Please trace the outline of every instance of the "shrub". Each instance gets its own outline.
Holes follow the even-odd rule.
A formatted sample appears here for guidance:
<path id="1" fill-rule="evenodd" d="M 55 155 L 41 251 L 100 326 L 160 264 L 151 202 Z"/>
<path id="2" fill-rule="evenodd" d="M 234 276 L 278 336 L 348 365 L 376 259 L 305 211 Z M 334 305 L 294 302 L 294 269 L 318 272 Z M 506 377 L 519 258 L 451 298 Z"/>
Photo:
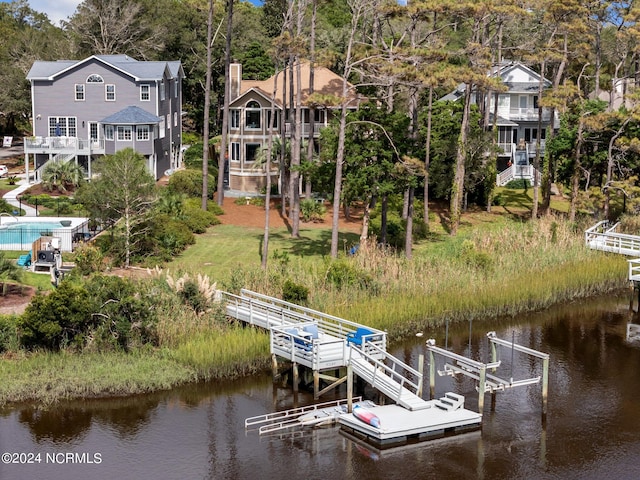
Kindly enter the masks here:
<path id="1" fill-rule="evenodd" d="M 79 274 L 84 275 L 88 275 L 99 271 L 102 269 L 104 257 L 103 254 L 99 248 L 93 245 L 88 244 L 84 244 L 75 249 L 75 267 Z"/>
<path id="2" fill-rule="evenodd" d="M 17 325 L 17 317 L 12 315 L 0 315 L 0 353 L 7 351 L 15 351 L 19 345 Z"/>
<path id="3" fill-rule="evenodd" d="M 58 287 L 48 295 L 36 295 L 18 321 L 18 328 L 21 344 L 28 348 L 34 348 L 41 347 L 53 349 L 58 349 L 62 346 L 72 343 L 80 346 L 84 339 L 84 334 L 99 323 L 100 318 L 91 314 L 95 313 L 95 302 L 84 287 L 69 281 L 62 281 Z"/>
<path id="4" fill-rule="evenodd" d="M 202 197 L 202 188 L 203 180 L 202 172 L 195 169 L 187 169 L 185 170 L 178 170 L 169 177 L 168 188 L 172 193 L 179 194 L 183 194 L 189 197 Z M 208 186 L 207 193 L 209 198 L 212 198 L 216 185 L 216 180 L 213 175 L 208 175 Z"/>
<path id="5" fill-rule="evenodd" d="M 195 208 L 187 208 L 184 213 L 184 222 L 193 233 L 198 234 L 205 233 L 208 227 L 221 223 L 214 214 L 210 212 Z"/>
<path id="6" fill-rule="evenodd" d="M 283 285 L 283 300 L 301 305 L 305 305 L 308 299 L 309 289 L 302 284 L 298 284 L 287 278 Z"/>
<path id="7" fill-rule="evenodd" d="M 186 208 L 190 208 L 201 209 L 201 198 L 190 197 L 192 198 L 187 198 L 182 202 Z M 207 205 L 207 211 L 212 213 L 215 215 L 220 215 L 225 214 L 223 210 L 216 202 L 212 200 L 208 200 Z"/>
<path id="8" fill-rule="evenodd" d="M 360 270 L 357 266 L 346 259 L 338 259 L 330 263 L 325 276 L 327 281 L 340 289 L 346 287 L 350 287 L 355 286 L 364 289 L 371 288 L 373 285 L 373 279 L 370 274 L 363 270 Z"/>
<path id="9" fill-rule="evenodd" d="M 303 199 L 300 204 L 300 213 L 302 218 L 304 222 L 317 221 L 322 221 L 325 214 L 326 210 L 325 206 L 320 202 L 315 201 L 314 199 Z"/>
<path id="10" fill-rule="evenodd" d="M 527 179 L 515 179 L 510 181 L 506 184 L 504 188 L 509 189 L 527 189 L 531 187 L 530 181 Z"/>

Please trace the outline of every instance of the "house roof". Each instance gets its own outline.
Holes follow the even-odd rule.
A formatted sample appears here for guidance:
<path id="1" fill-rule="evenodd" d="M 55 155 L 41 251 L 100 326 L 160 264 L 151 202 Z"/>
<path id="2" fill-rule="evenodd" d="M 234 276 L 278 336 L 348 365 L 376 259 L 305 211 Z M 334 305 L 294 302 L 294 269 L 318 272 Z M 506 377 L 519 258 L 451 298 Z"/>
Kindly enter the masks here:
<path id="1" fill-rule="evenodd" d="M 518 123 L 512 121 L 498 115 L 496 125 L 499 126 L 509 126 L 513 127 L 513 126 L 517 127 Z M 489 123 L 493 125 L 493 113 L 489 113 Z"/>
<path id="2" fill-rule="evenodd" d="M 327 68 L 316 65 L 314 69 L 314 93 L 322 95 L 341 97 L 343 88 L 343 80 L 344 79 Z M 275 75 L 264 81 L 248 80 L 242 80 L 240 87 L 239 96 L 232 101 L 235 102 L 250 91 L 255 91 L 270 101 L 273 94 Z M 306 62 L 301 64 L 301 89 L 302 105 L 308 105 L 308 99 L 310 94 L 309 81 L 310 63 Z M 284 81 L 282 72 L 280 72 L 277 79 L 276 101 L 275 102 L 279 107 L 283 106 L 282 98 L 283 98 Z M 350 101 L 356 104 L 362 99 L 357 93 L 352 85 L 348 83 L 348 91 L 347 95 Z M 294 76 L 293 91 L 295 92 L 297 88 L 296 72 L 294 70 Z M 289 97 L 285 100 L 288 104 Z"/>
<path id="3" fill-rule="evenodd" d="M 544 88 L 551 87 L 551 82 L 538 74 L 530 68 L 523 64 L 518 62 L 504 62 L 493 67 L 487 75 L 491 77 L 500 77 L 504 85 L 508 87 L 508 92 L 516 94 L 519 93 L 536 93 L 539 89 L 539 83 L 542 78 Z M 455 101 L 462 97 L 466 89 L 466 84 L 462 83 L 457 86 L 455 90 L 444 96 L 439 100 L 451 101 Z M 510 81 L 511 75 L 509 75 L 516 70 L 520 70 L 530 77 L 532 81 Z"/>
<path id="4" fill-rule="evenodd" d="M 161 120 L 161 118 L 151 114 L 137 106 L 129 106 L 124 109 L 109 116 L 100 121 L 100 123 L 105 124 L 129 125 L 148 124 L 158 124 Z"/>
<path id="5" fill-rule="evenodd" d="M 77 67 L 93 61 L 98 61 L 119 71 L 133 78 L 137 81 L 150 81 L 162 79 L 166 70 L 169 78 L 185 77 L 180 61 L 138 61 L 126 55 L 95 55 L 82 60 L 35 61 L 27 75 L 27 80 L 53 80 L 58 76 L 63 74 Z"/>

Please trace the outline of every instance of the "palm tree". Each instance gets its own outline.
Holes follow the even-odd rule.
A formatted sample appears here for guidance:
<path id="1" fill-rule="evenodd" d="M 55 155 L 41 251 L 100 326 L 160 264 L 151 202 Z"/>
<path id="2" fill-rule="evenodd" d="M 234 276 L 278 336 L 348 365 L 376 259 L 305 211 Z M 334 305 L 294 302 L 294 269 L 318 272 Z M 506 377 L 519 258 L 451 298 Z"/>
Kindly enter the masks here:
<path id="1" fill-rule="evenodd" d="M 14 261 L 5 258 L 4 253 L 0 252 L 0 283 L 2 286 L 2 295 L 6 294 L 6 280 L 19 281 L 21 277 L 21 270 Z"/>
<path id="2" fill-rule="evenodd" d="M 72 162 L 50 162 L 44 167 L 42 175 L 42 181 L 44 188 L 50 191 L 55 190 L 62 192 L 66 192 L 70 188 L 79 186 L 84 179 L 85 173 L 82 167 Z"/>

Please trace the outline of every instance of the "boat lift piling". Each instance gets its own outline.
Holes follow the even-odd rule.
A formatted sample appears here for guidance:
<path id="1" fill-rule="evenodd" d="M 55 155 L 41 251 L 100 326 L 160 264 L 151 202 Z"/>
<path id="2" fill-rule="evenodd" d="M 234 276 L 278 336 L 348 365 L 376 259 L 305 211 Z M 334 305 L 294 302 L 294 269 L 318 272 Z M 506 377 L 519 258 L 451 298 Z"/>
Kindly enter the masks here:
<path id="1" fill-rule="evenodd" d="M 458 374 L 462 374 L 478 381 L 478 412 L 482 413 L 484 409 L 484 397 L 487 392 L 491 392 L 491 408 L 495 410 L 495 394 L 506 389 L 538 383 L 542 380 L 542 412 L 544 420 L 547 412 L 549 355 L 517 344 L 513 341 L 508 341 L 498 338 L 495 332 L 490 332 L 486 334 L 491 346 L 491 363 L 479 362 L 436 346 L 434 339 L 430 339 L 425 343 L 429 354 L 429 372 L 430 398 L 433 399 L 435 395 L 435 379 L 436 369 L 435 356 L 440 355 L 453 363 L 445 363 L 444 369 L 436 371 L 440 376 L 445 375 L 454 376 Z M 542 376 L 517 380 L 513 380 L 513 355 L 515 351 L 539 358 L 543 361 Z M 504 346 L 512 350 L 511 375 L 510 380 L 505 380 L 495 375 L 497 369 L 502 364 L 497 355 L 497 346 Z"/>

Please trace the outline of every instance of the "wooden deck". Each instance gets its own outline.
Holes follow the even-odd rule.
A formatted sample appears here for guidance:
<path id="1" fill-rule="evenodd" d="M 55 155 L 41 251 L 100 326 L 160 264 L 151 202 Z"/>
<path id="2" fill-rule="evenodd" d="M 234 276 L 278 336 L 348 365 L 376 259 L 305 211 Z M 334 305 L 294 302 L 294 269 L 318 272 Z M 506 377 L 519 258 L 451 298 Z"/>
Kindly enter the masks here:
<path id="1" fill-rule="evenodd" d="M 427 408 L 427 403 L 422 397 L 423 374 L 390 355 L 386 350 L 386 332 L 254 292 L 243 289 L 239 295 L 222 292 L 227 314 L 241 321 L 270 330 L 270 354 L 290 361 L 294 366 L 294 380 L 297 375 L 297 364 L 314 370 L 314 393 L 319 396 L 323 393 L 318 391 L 319 372 L 348 367 L 358 376 L 401 406 L 412 411 Z M 345 381 L 345 377 L 334 380 L 332 385 L 336 386 Z"/>

